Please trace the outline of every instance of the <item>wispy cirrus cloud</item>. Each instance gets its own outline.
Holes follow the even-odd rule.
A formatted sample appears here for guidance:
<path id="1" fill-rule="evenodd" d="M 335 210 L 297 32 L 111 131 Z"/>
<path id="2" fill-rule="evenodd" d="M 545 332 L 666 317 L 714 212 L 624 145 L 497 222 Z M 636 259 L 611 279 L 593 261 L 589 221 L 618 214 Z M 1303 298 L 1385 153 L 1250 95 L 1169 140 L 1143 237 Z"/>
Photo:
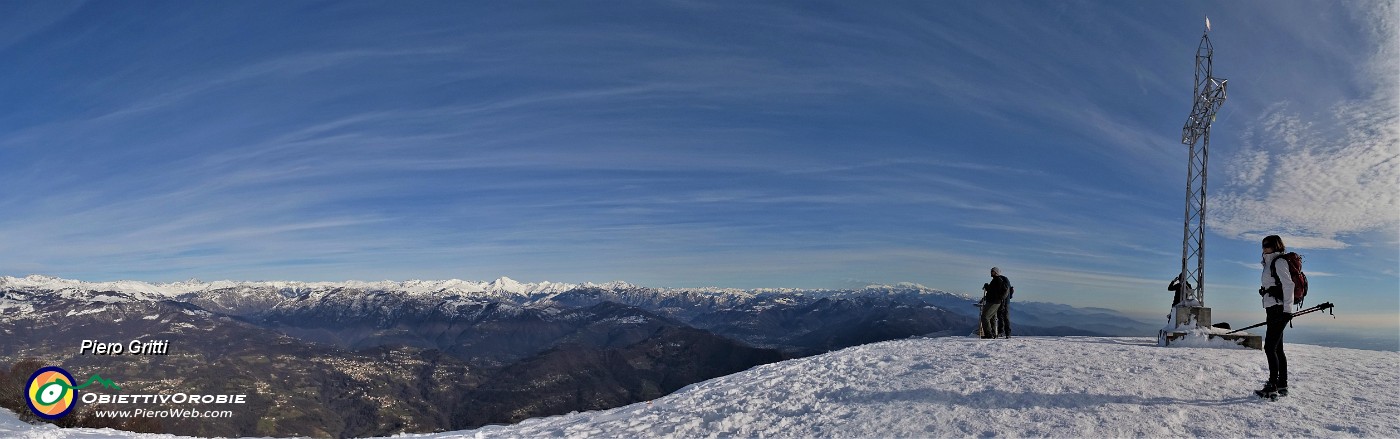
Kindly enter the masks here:
<path id="1" fill-rule="evenodd" d="M 52 1 L 25 3 L 27 2 L 14 2 L 3 5 L 4 14 L 0 18 L 0 50 L 34 36 L 57 23 L 79 9 L 85 2 L 81 0 L 57 0 Z"/>
<path id="2" fill-rule="evenodd" d="M 1283 234 L 1292 247 L 1338 249 L 1355 244 L 1347 240 L 1358 234 L 1375 231 L 1390 232 L 1400 224 L 1400 114 L 1400 26 L 1393 3 L 1378 3 L 1364 15 L 1376 47 L 1373 55 L 1361 71 L 1372 92 L 1360 98 L 1340 101 L 1324 111 L 1310 112 L 1285 102 L 1276 103 L 1260 114 L 1243 137 L 1243 148 L 1227 161 L 1224 192 L 1212 201 L 1217 213 L 1211 224 L 1220 233 L 1243 239 L 1258 239 L 1267 234 Z"/>
<path id="3" fill-rule="evenodd" d="M 413 4 L 351 3 L 312 9 L 280 4 L 193 3 L 147 13 L 118 8 L 34 17 L 69 27 L 39 42 L 24 38 L 4 48 L 8 25 L 0 27 L 0 49 L 19 60 L 17 69 L 0 69 L 0 96 L 25 98 L 0 110 L 0 176 L 11 190 L 0 190 L 0 271 L 38 272 L 87 278 L 221 276 L 240 278 L 514 277 L 578 281 L 623 279 L 653 285 L 816 286 L 836 277 L 980 286 L 988 266 L 998 264 L 1089 304 L 1129 288 L 1161 290 L 1179 245 L 1181 150 L 1174 137 L 1189 105 L 1190 63 L 1203 6 L 933 3 L 900 5 L 719 3 L 692 8 L 648 1 L 628 6 L 628 13 L 582 4 L 486 6 L 455 1 Z M 1326 7 L 1289 5 L 1280 16 L 1256 13 L 1257 3 L 1222 6 L 1238 19 L 1220 18 L 1221 46 L 1239 60 L 1262 40 L 1239 37 L 1299 28 L 1291 19 Z M 1255 119 L 1259 113 L 1232 100 L 1221 123 Z M 1353 47 L 1340 40 L 1318 42 L 1320 51 Z M 1337 17 L 1324 35 L 1353 32 Z M 1310 82 L 1324 73 L 1300 67 L 1297 77 Z M 1279 129 L 1289 128 L 1287 106 L 1277 108 Z M 139 35 L 109 23 L 141 23 Z"/>
<path id="4" fill-rule="evenodd" d="M 1392 227 L 1397 224 L 1397 186 L 1400 174 L 1400 130 L 1395 129 L 1400 120 L 1390 103 L 1380 105 L 1362 106 L 1346 104 L 1334 109 L 1331 122 L 1340 125 L 1341 133 L 1317 129 L 1284 104 L 1276 107 L 1260 121 L 1261 126 L 1246 149 L 1226 168 L 1230 178 L 1223 194 L 1214 201 L 1219 216 L 1212 223 L 1216 230 L 1227 235 L 1247 239 L 1257 239 L 1268 234 L 1288 234 L 1290 245 L 1306 248 L 1346 248 L 1346 236 Z"/>

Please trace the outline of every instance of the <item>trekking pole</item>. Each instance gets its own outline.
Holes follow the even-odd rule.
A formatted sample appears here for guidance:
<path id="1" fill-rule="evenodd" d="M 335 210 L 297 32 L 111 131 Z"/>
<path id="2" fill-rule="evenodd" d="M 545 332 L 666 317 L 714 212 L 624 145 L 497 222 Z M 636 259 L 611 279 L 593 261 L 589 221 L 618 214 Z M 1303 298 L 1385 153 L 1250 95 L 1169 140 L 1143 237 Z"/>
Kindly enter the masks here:
<path id="1" fill-rule="evenodd" d="M 1324 310 L 1328 310 L 1329 314 L 1333 314 L 1331 310 L 1334 306 L 1331 302 L 1326 302 L 1316 306 L 1296 312 L 1291 314 L 1291 318 L 1310 313 Z M 1230 334 L 1266 325 L 1268 322 L 1263 322 L 1228 332 L 1224 334 Z"/>

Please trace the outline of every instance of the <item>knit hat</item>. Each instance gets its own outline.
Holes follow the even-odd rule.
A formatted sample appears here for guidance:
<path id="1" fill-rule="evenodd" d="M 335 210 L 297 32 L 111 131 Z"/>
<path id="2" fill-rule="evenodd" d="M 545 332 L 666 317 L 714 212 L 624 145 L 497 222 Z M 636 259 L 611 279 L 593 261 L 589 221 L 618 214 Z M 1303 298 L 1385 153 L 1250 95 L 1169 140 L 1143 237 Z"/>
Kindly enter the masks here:
<path id="1" fill-rule="evenodd" d="M 998 276 L 1002 273 L 998 267 L 994 267 L 992 268 L 991 269 L 991 274 L 994 276 Z"/>

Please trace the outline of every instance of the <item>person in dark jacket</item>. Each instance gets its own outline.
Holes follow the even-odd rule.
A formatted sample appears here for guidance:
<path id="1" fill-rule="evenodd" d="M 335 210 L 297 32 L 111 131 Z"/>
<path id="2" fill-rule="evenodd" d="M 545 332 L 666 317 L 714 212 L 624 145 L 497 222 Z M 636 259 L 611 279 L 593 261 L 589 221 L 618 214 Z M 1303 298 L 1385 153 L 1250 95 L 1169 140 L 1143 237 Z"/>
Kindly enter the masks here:
<path id="1" fill-rule="evenodd" d="M 980 318 L 980 324 L 982 331 L 982 338 L 997 338 L 997 327 L 993 321 L 998 315 L 998 311 L 1002 306 L 1009 292 L 1009 281 L 1001 273 L 999 268 L 994 267 L 990 270 L 992 280 L 986 287 L 987 292 L 984 298 L 985 302 Z"/>
<path id="2" fill-rule="evenodd" d="M 1175 317 L 1177 307 L 1184 304 L 1188 306 L 1198 302 L 1194 301 L 1195 290 L 1187 279 L 1187 275 L 1183 273 L 1169 283 L 1167 290 L 1174 293 L 1172 307 L 1168 315 L 1168 325 L 1176 325 Z"/>
<path id="3" fill-rule="evenodd" d="M 998 335 L 1004 338 L 1010 338 L 1011 333 L 1011 329 L 1009 317 L 1009 303 L 1014 295 L 1014 287 L 1010 285 L 1008 280 L 1003 275 L 1002 279 L 1006 282 L 1007 293 L 1006 296 L 998 310 L 997 324 L 998 328 Z"/>
<path id="4" fill-rule="evenodd" d="M 1169 283 L 1167 290 L 1174 293 L 1174 297 L 1172 307 L 1176 307 L 1186 300 L 1186 295 L 1194 295 L 1194 289 L 1188 281 L 1183 281 L 1187 276 L 1183 273 Z"/>

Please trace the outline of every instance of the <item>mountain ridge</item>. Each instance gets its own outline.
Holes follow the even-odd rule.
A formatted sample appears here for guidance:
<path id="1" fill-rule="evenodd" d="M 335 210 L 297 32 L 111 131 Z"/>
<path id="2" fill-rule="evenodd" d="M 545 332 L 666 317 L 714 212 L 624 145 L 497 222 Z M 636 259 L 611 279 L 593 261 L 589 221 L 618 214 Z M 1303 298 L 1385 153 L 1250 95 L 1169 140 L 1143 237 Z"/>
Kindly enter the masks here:
<path id="1" fill-rule="evenodd" d="M 562 292 L 578 288 L 624 289 L 643 288 L 677 293 L 696 292 L 753 295 L 767 293 L 794 293 L 817 294 L 874 290 L 909 289 L 950 294 L 966 298 L 971 296 L 948 293 L 916 283 L 906 282 L 891 284 L 870 284 L 857 288 L 741 288 L 719 287 L 643 287 L 621 280 L 599 283 L 590 282 L 574 283 L 544 281 L 523 283 L 505 276 L 489 281 L 477 281 L 457 279 L 431 280 L 425 279 L 365 281 L 361 280 L 330 281 L 234 280 L 203 281 L 196 279 L 164 283 L 132 280 L 88 281 L 36 274 L 22 277 L 0 275 L 0 288 L 31 288 L 53 290 L 71 289 L 93 291 L 111 291 L 171 296 L 207 291 L 254 287 L 271 288 L 294 295 L 310 290 L 336 288 L 350 288 L 371 290 L 398 291 L 421 294 L 440 293 L 511 293 L 524 296 Z"/>
<path id="2" fill-rule="evenodd" d="M 171 433 L 218 435 L 308 435 L 342 437 L 458 429 L 585 410 L 597 410 L 660 397 L 688 384 L 787 358 L 809 356 L 862 344 L 929 334 L 962 335 L 976 327 L 974 299 L 913 284 L 873 285 L 847 290 L 764 289 L 760 290 L 646 288 L 621 281 L 603 284 L 521 283 L 504 277 L 491 282 L 460 281 L 346 282 L 182 282 L 155 285 L 137 282 L 87 282 L 39 276 L 0 278 L 0 359 L 44 358 L 66 366 L 101 368 L 114 359 L 75 355 L 78 342 L 98 334 L 115 341 L 151 338 L 171 340 L 171 356 L 137 358 L 122 380 L 149 386 L 172 380 L 211 387 L 213 377 L 236 376 L 238 381 L 219 388 L 223 392 L 245 392 L 252 388 L 323 388 L 340 399 L 316 393 L 261 395 L 236 425 L 185 420 L 166 426 Z M 1134 325 L 1146 325 L 1099 311 L 1025 301 L 1011 307 L 1016 335 L 1112 335 Z M 453 373 L 465 378 L 446 389 L 401 369 L 431 374 Z M 385 411 L 367 388 L 402 394 L 407 400 Z M 514 388 L 550 389 L 547 403 Z M 307 409 L 285 413 L 271 409 L 294 401 Z M 263 361 L 264 354 L 293 359 L 288 365 Z M 222 353 L 230 346 L 238 347 L 232 356 Z M 433 406 L 415 406 L 411 401 L 427 401 Z"/>

